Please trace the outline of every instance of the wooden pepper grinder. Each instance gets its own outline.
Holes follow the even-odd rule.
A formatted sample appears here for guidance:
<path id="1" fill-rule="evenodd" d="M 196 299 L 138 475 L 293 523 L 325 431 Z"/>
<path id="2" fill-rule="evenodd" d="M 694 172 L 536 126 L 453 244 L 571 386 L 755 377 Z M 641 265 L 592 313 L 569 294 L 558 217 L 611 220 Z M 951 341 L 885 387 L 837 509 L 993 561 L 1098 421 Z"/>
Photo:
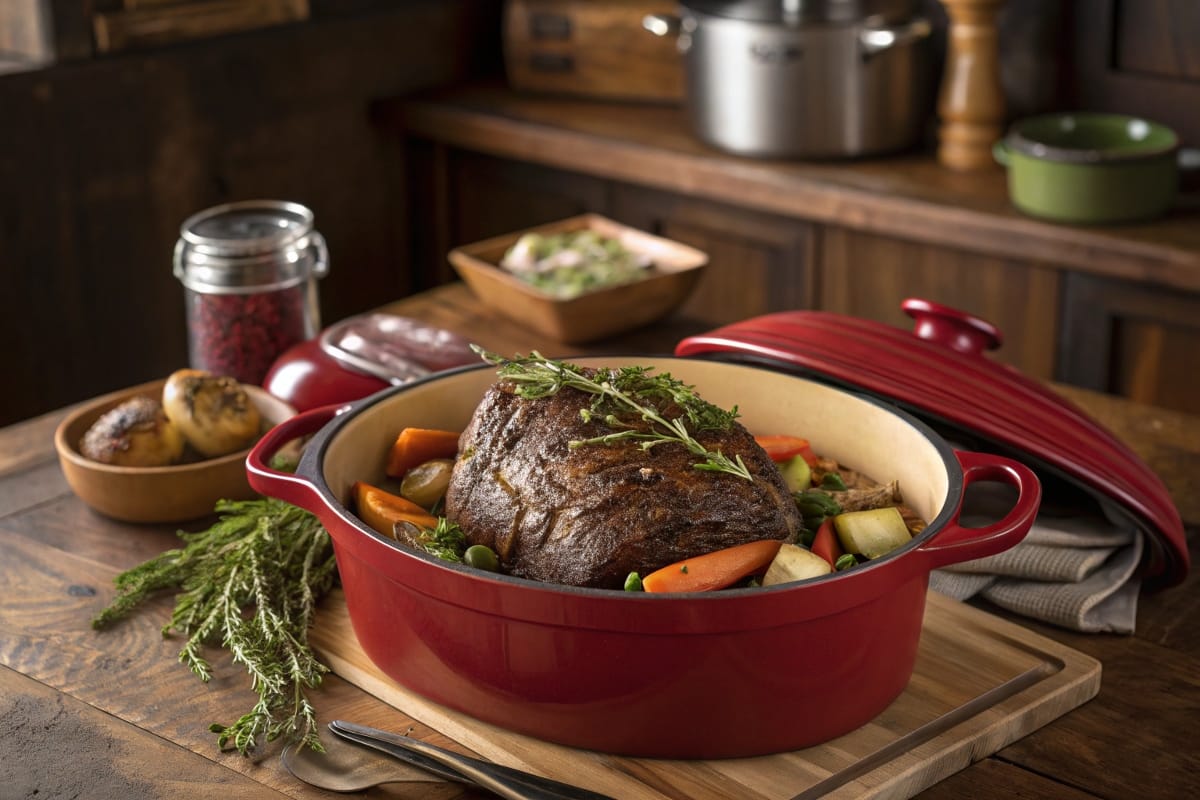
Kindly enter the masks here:
<path id="1" fill-rule="evenodd" d="M 949 16 L 946 63 L 938 101 L 939 127 L 938 159 L 941 164 L 955 170 L 978 170 L 994 166 L 992 146 L 1002 133 L 1005 111 L 1005 100 L 1000 78 L 997 16 L 1005 0 L 941 0 Z"/>

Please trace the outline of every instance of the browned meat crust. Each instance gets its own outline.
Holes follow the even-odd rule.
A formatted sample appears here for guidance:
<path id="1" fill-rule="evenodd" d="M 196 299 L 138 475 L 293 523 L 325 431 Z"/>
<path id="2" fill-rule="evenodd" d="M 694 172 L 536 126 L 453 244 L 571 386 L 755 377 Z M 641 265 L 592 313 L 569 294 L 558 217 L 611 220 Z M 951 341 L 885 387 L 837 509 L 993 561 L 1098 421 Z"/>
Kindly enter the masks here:
<path id="1" fill-rule="evenodd" d="M 661 443 L 644 452 L 636 443 L 594 444 L 571 449 L 567 443 L 612 432 L 601 421 L 584 422 L 578 413 L 592 398 L 574 389 L 564 389 L 549 399 L 521 400 L 502 381 L 488 391 L 460 440 L 460 452 L 446 497 L 445 516 L 461 525 L 470 543 L 492 546 L 510 574 L 541 581 L 588 587 L 620 588 L 631 570 L 644 574 L 678 560 L 756 539 L 792 539 L 803 524 L 779 471 L 744 428 L 735 423 L 732 430 L 695 435 L 709 450 L 720 450 L 730 457 L 741 455 L 755 480 L 694 469 L 699 459 L 677 443 Z"/>

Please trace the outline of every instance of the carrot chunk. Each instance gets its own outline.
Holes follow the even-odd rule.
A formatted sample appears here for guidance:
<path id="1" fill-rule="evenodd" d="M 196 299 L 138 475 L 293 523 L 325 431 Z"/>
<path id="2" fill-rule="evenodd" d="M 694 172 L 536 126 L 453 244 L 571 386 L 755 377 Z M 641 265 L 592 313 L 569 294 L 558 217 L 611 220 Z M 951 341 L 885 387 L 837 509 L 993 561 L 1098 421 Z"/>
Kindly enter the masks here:
<path id="1" fill-rule="evenodd" d="M 696 592 L 713 590 L 727 587 L 748 576 L 764 571 L 779 551 L 781 544 L 780 540 L 760 540 L 725 548 L 671 564 L 649 574 L 642 579 L 643 589 L 647 592 Z"/>
<path id="2" fill-rule="evenodd" d="M 399 433 L 389 452 L 386 469 L 387 474 L 392 477 L 402 477 L 407 470 L 429 460 L 439 458 L 455 458 L 460 434 L 452 431 L 407 427 Z"/>
<path id="3" fill-rule="evenodd" d="M 755 440 L 767 453 L 771 460 L 778 463 L 788 461 L 800 454 L 811 467 L 817 465 L 817 458 L 807 439 L 788 435 L 756 435 Z"/>
<path id="4" fill-rule="evenodd" d="M 437 524 L 437 518 L 415 503 L 358 480 L 352 487 L 356 514 L 372 528 L 385 536 L 394 537 L 394 527 L 397 522 L 404 521 L 412 522 L 419 527 L 433 529 Z"/>

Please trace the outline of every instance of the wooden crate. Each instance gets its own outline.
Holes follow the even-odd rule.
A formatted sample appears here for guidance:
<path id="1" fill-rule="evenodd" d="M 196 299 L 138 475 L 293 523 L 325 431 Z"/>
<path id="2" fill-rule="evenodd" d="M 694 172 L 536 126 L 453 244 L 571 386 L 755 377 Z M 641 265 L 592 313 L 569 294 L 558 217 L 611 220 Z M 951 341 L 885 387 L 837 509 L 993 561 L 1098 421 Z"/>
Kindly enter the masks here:
<path id="1" fill-rule="evenodd" d="M 508 0 L 504 22 L 504 51 L 508 80 L 514 89 L 570 95 L 627 100 L 673 103 L 681 101 L 684 95 L 683 58 L 676 48 L 676 36 L 658 37 L 641 27 L 646 14 L 676 14 L 676 4 L 670 0 Z"/>

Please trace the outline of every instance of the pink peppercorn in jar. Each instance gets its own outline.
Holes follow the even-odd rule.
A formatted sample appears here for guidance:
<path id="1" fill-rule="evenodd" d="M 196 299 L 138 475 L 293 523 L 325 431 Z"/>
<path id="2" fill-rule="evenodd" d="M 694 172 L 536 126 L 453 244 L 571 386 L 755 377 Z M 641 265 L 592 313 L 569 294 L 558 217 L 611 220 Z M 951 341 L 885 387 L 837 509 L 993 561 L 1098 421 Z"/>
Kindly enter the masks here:
<path id="1" fill-rule="evenodd" d="M 174 273 L 184 285 L 189 339 L 189 359 L 191 367 L 233 377 L 243 383 L 260 385 L 277 356 L 294 345 L 315 336 L 321 327 L 316 281 L 328 272 L 328 254 L 323 237 L 313 228 L 313 213 L 303 205 L 284 201 L 256 200 L 225 204 L 199 212 L 184 221 L 174 255 Z"/>

